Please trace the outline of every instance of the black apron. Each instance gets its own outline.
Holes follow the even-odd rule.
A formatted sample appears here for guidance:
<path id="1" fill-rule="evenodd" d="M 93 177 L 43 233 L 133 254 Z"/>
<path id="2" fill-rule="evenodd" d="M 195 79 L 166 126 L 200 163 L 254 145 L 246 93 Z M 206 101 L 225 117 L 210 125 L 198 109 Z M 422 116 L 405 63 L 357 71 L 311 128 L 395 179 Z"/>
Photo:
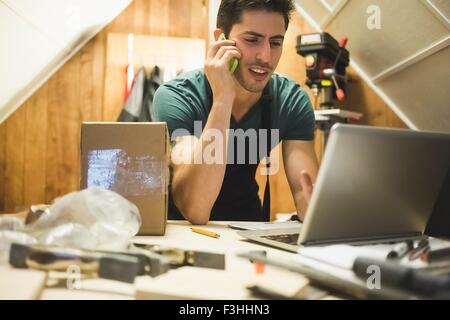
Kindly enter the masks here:
<path id="1" fill-rule="evenodd" d="M 270 221 L 270 189 L 268 175 L 264 195 L 264 202 L 262 207 L 258 192 L 259 188 L 255 178 L 255 176 L 258 165 L 250 163 L 249 154 L 249 142 L 246 138 L 245 145 L 245 153 L 246 155 L 245 164 L 237 164 L 237 143 L 234 143 L 234 154 L 235 158 L 232 164 L 227 164 L 223 183 L 220 192 L 211 212 L 210 220 L 223 221 Z M 260 105 L 262 124 L 262 129 L 268 129 L 266 148 L 263 153 L 264 157 L 270 153 L 271 147 L 271 116 L 272 98 L 270 94 L 270 86 L 268 85 L 265 89 L 261 98 L 258 102 Z M 169 219 L 184 219 L 180 212 L 176 207 L 169 192 Z M 259 147 L 259 134 L 257 134 L 258 138 L 258 149 Z M 258 158 L 261 153 L 257 150 Z M 271 165 L 267 162 L 267 169 Z"/>

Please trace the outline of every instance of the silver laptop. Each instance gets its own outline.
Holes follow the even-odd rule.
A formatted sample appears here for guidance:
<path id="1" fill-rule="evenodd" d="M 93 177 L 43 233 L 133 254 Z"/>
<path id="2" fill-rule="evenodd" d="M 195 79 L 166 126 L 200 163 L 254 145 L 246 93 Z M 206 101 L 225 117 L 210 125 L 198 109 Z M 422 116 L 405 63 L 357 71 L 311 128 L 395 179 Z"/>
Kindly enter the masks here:
<path id="1" fill-rule="evenodd" d="M 425 228 L 450 167 L 450 134 L 364 126 L 337 124 L 332 129 L 303 226 L 297 228 L 248 231 L 238 231 L 239 234 L 247 239 L 294 252 L 298 251 L 299 246 L 335 244 L 339 243 L 362 244 L 393 242 L 423 237 Z"/>

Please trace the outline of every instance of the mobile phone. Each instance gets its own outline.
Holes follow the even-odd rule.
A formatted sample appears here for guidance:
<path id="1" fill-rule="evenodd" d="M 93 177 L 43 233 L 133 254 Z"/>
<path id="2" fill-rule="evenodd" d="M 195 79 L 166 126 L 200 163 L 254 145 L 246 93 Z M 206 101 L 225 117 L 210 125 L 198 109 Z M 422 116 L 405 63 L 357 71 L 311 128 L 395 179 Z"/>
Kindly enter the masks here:
<path id="1" fill-rule="evenodd" d="M 238 66 L 238 59 L 234 58 L 230 60 L 229 67 L 229 71 L 232 73 L 234 73 Z M 222 33 L 219 38 L 219 40 L 227 40 L 224 33 Z"/>

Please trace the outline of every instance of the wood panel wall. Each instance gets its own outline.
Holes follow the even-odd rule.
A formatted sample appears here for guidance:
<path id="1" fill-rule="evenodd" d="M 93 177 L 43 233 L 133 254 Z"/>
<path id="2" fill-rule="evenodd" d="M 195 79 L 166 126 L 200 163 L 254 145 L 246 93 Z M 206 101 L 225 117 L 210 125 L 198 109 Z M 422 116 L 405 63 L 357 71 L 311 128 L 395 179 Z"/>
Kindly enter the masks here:
<path id="1" fill-rule="evenodd" d="M 107 34 L 111 32 L 164 36 L 189 37 L 208 39 L 207 0 L 134 0 L 132 4 L 57 72 L 25 103 L 6 121 L 0 125 L 0 211 L 13 212 L 31 204 L 51 202 L 54 198 L 79 189 L 79 171 L 80 125 L 82 121 L 104 121 L 104 92 L 106 45 Z"/>
<path id="2" fill-rule="evenodd" d="M 104 121 L 104 96 L 106 41 L 108 32 L 146 34 L 150 35 L 191 37 L 208 39 L 207 0 L 135 0 L 128 8 L 92 40 L 66 64 L 5 122 L 0 125 L 0 211 L 12 212 L 31 204 L 51 202 L 54 198 L 78 189 L 79 180 L 79 149 L 80 125 L 82 121 Z M 365 83 L 355 77 L 356 82 L 351 84 L 348 102 L 349 109 L 362 112 L 366 115 L 361 123 L 380 126 L 405 127 L 402 123 Z M 297 55 L 295 48 L 297 34 L 313 31 L 300 16 L 294 15 L 286 37 L 284 52 L 277 71 L 295 80 L 301 84 L 305 82 L 304 59 Z M 279 173 L 271 178 L 272 200 L 272 215 L 276 212 L 291 212 L 295 209 L 281 161 Z M 257 177 L 263 191 L 265 177 Z M 320 151 L 320 144 L 316 150 Z"/>

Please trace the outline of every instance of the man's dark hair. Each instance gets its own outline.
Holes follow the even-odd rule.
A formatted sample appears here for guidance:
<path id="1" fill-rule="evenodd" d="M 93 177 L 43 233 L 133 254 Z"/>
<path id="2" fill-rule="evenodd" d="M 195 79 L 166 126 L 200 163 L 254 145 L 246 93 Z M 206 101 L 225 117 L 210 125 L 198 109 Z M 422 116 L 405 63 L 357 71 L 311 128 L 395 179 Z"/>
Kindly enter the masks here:
<path id="1" fill-rule="evenodd" d="M 228 37 L 233 25 L 242 22 L 242 14 L 244 10 L 263 10 L 280 13 L 284 17 L 285 25 L 285 29 L 287 30 L 291 14 L 296 9 L 292 0 L 222 0 L 219 9 L 217 17 L 217 28 L 222 29 L 227 37 Z"/>

